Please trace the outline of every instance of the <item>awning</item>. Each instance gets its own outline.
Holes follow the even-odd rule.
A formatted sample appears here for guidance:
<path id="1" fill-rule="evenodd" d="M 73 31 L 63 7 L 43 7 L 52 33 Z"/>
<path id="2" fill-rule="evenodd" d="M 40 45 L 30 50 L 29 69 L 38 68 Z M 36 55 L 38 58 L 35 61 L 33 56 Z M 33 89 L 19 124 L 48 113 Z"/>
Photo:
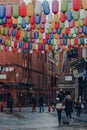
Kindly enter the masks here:
<path id="1" fill-rule="evenodd" d="M 25 88 L 34 87 L 34 85 L 33 84 L 25 83 L 8 83 L 0 82 L 0 85 L 3 87 L 9 88 L 7 87 L 11 88 L 12 87 L 19 88 Z"/>

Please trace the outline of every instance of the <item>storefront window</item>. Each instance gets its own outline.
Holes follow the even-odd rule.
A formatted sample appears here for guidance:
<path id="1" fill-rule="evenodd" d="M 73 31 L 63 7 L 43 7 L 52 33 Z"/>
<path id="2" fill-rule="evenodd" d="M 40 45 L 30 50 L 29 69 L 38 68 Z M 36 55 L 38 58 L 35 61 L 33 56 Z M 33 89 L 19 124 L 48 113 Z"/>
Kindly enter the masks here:
<path id="1" fill-rule="evenodd" d="M 6 94 L 0 94 L 0 101 L 6 101 Z"/>

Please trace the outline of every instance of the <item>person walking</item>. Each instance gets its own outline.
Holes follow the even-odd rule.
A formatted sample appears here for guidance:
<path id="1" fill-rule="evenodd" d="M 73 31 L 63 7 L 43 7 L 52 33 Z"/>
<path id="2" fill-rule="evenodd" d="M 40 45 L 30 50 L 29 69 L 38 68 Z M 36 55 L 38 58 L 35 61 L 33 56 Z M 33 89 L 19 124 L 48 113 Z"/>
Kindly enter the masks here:
<path id="1" fill-rule="evenodd" d="M 9 100 L 9 104 L 10 112 L 13 112 L 13 108 L 14 100 L 12 95 L 11 93 Z"/>
<path id="2" fill-rule="evenodd" d="M 76 107 L 77 117 L 80 117 L 81 111 L 81 104 L 79 100 L 77 100 L 76 105 Z"/>
<path id="3" fill-rule="evenodd" d="M 36 100 L 34 94 L 32 97 L 32 112 L 36 112 Z"/>
<path id="4" fill-rule="evenodd" d="M 40 95 L 39 99 L 38 103 L 39 101 L 39 112 L 42 112 L 40 111 L 44 112 L 44 100 L 42 95 Z"/>
<path id="5" fill-rule="evenodd" d="M 57 100 L 56 107 L 57 115 L 58 119 L 58 123 L 60 127 L 61 125 L 61 120 L 62 116 L 63 104 L 60 98 L 55 99 Z"/>
<path id="6" fill-rule="evenodd" d="M 65 111 L 67 119 L 70 119 L 71 121 L 73 109 L 73 101 L 70 95 L 67 95 L 66 99 L 65 100 Z"/>

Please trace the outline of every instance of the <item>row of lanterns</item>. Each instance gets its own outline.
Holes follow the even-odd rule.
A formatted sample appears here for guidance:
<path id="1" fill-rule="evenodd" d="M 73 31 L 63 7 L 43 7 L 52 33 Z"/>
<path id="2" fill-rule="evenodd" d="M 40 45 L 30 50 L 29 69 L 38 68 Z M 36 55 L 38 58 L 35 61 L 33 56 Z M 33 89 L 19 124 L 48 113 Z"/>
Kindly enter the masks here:
<path id="1" fill-rule="evenodd" d="M 9 4 L 5 6 L 6 5 L 0 5 L 0 18 L 5 18 L 3 17 L 9 18 L 13 17 L 18 18 L 19 16 L 23 17 L 28 16 L 30 17 L 34 15 L 34 14 L 37 15 L 41 15 L 42 13 L 42 9 L 43 11 L 43 13 L 46 15 L 50 14 L 52 12 L 53 14 L 57 14 L 59 11 L 59 1 L 57 0 L 53 0 L 52 3 L 51 9 L 50 10 L 50 5 L 48 1 L 46 0 L 45 0 L 41 3 L 42 2 L 37 0 L 35 4 L 35 8 L 33 4 L 34 3 L 30 3 L 26 5 L 23 3 L 19 5 L 17 4 L 12 4 L 14 5 Z M 87 5 L 85 0 L 83 0 L 79 1 L 81 0 L 76 1 L 78 0 L 73 0 L 72 2 L 72 6 L 74 11 L 77 11 L 81 9 L 82 6 L 83 9 L 87 9 Z M 67 13 L 68 9 L 69 4 L 68 0 L 61 0 L 61 12 L 65 13 L 66 11 Z"/>
<path id="2" fill-rule="evenodd" d="M 61 12 L 59 15 L 59 1 L 57 0 L 53 0 L 52 3 L 52 14 L 50 9 L 49 2 L 46 0 L 45 0 L 41 3 L 40 1 L 36 1 L 35 5 L 35 9 L 32 2 L 26 5 L 24 3 L 19 5 L 17 4 L 12 4 L 14 5 L 9 4 L 5 6 L 6 5 L 0 5 L 0 44 L 2 49 L 3 47 L 1 46 L 5 46 L 5 50 L 8 50 L 9 48 L 15 50 L 14 52 L 18 49 L 22 49 L 23 47 L 24 51 L 22 52 L 26 53 L 26 49 L 35 50 L 47 50 L 48 47 L 48 51 L 49 50 L 53 49 L 58 51 L 58 50 L 62 49 L 64 50 L 73 48 L 74 46 L 78 48 L 78 47 L 82 46 L 86 47 L 87 41 L 86 34 L 87 36 L 87 15 L 86 6 L 87 5 L 83 6 L 84 0 L 82 0 L 82 9 L 81 6 L 80 0 L 73 0 L 73 10 L 68 10 L 68 0 L 62 0 L 61 3 Z M 84 34 L 85 38 L 81 38 Z M 15 45 L 12 45 L 12 41 L 13 43 Z"/>
<path id="3" fill-rule="evenodd" d="M 4 45 L 6 51 L 10 49 L 11 51 L 11 48 L 15 48 L 16 49 L 15 52 L 18 48 L 19 49 L 23 50 L 22 49 L 28 50 L 26 49 L 33 50 L 40 50 L 38 51 L 44 50 L 48 50 L 46 49 L 50 50 L 52 49 L 57 51 L 61 49 L 62 48 L 63 50 L 70 49 L 74 48 L 74 47 L 78 48 L 84 46 L 82 47 L 87 47 L 87 38 L 77 38 L 73 39 L 53 39 L 46 41 L 43 42 L 45 43 L 38 43 L 40 44 L 36 43 L 21 42 L 16 41 L 12 41 L 8 39 L 2 39 L 4 40 L 0 39 L 0 45 L 2 46 L 2 50 Z"/>

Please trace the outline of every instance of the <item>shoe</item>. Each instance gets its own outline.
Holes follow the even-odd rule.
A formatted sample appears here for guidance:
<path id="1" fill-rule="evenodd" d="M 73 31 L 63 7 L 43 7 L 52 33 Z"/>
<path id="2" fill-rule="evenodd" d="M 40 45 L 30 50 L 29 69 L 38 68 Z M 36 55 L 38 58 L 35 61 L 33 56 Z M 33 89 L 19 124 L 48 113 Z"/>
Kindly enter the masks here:
<path id="1" fill-rule="evenodd" d="M 59 124 L 58 127 L 61 127 L 63 125 Z"/>

